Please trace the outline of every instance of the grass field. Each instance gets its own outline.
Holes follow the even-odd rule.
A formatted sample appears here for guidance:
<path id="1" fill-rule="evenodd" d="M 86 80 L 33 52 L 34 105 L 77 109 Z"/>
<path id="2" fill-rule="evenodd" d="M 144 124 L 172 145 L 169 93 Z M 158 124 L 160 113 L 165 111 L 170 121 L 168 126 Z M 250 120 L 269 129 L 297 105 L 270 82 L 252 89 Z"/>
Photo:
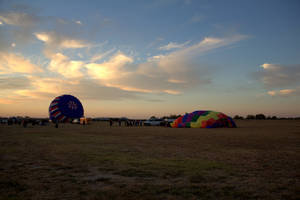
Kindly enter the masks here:
<path id="1" fill-rule="evenodd" d="M 108 123 L 96 122 L 86 126 L 65 124 L 56 129 L 53 125 L 28 127 L 0 125 L 0 199 L 6 200 L 21 199 L 300 199 L 300 121 L 293 120 L 287 121 L 276 120 L 250 121 L 236 121 L 239 128 L 233 129 L 224 128 L 214 129 L 177 129 L 161 127 L 109 127 Z"/>

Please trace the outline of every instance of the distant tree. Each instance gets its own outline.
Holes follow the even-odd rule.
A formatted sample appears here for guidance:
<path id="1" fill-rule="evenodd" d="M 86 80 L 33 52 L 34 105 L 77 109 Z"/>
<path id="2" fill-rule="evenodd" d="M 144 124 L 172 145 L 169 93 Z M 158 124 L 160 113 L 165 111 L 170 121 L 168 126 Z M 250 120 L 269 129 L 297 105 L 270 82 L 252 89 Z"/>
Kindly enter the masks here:
<path id="1" fill-rule="evenodd" d="M 177 119 L 177 118 L 181 117 L 181 115 L 177 115 L 173 114 L 175 115 L 170 115 L 169 118 L 172 119 Z"/>
<path id="2" fill-rule="evenodd" d="M 255 119 L 262 120 L 266 119 L 265 115 L 263 114 L 256 114 Z"/>
<path id="3" fill-rule="evenodd" d="M 244 119 L 244 117 L 237 115 L 236 116 L 235 114 L 234 119 L 242 119 L 240 120 Z"/>
<path id="4" fill-rule="evenodd" d="M 253 115 L 247 115 L 246 119 L 255 119 L 255 116 Z"/>
<path id="5" fill-rule="evenodd" d="M 170 114 L 172 115 L 167 116 L 163 116 L 162 119 L 176 119 L 182 115 Z"/>
<path id="6" fill-rule="evenodd" d="M 150 119 L 157 119 L 157 117 L 155 116 L 151 116 Z"/>
<path id="7" fill-rule="evenodd" d="M 275 120 L 278 118 L 276 116 L 271 116 L 273 117 L 270 119 Z"/>

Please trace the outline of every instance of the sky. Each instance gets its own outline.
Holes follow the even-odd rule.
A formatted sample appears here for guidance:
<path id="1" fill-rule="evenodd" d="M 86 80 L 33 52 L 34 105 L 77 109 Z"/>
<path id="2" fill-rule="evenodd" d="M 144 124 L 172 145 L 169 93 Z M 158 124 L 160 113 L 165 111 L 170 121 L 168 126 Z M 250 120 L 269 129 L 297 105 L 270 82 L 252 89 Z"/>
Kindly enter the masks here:
<path id="1" fill-rule="evenodd" d="M 0 116 L 20 116 L 47 117 L 50 102 L 56 97 L 65 94 L 75 95 L 82 103 L 87 117 L 116 117 L 147 118 L 154 115 L 160 117 L 172 114 L 181 114 L 198 110 L 210 110 L 219 111 L 231 116 L 263 113 L 267 115 L 288 116 L 300 116 L 300 2 L 296 0 L 253 0 L 249 1 L 231 0 L 224 1 L 204 0 L 128 0 L 86 1 L 74 0 L 66 1 L 22 0 L 16 1 L 0 0 Z"/>

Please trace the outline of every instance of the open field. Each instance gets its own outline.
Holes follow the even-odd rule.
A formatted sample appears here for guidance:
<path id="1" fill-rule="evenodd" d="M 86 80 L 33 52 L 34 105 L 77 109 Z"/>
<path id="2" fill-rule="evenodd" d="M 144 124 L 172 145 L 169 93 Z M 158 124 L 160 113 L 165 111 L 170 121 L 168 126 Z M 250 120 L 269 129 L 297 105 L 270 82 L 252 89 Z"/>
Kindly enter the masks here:
<path id="1" fill-rule="evenodd" d="M 272 120 L 256 121 L 245 121 L 236 121 L 239 128 L 233 129 L 224 128 L 216 129 L 176 129 L 160 127 L 109 127 L 108 123 L 98 122 L 86 126 L 66 124 L 62 125 L 57 129 L 52 126 L 31 126 L 24 128 L 18 125 L 9 126 L 0 124 L 0 199 L 128 199 L 300 199 L 300 121 L 293 120 L 287 121 Z"/>

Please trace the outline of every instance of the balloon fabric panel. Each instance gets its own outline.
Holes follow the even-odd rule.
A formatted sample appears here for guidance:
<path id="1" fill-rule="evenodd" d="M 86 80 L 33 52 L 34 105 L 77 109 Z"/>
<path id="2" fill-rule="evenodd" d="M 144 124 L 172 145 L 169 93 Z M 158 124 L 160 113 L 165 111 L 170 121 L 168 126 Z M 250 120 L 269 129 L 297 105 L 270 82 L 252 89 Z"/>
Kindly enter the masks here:
<path id="1" fill-rule="evenodd" d="M 171 127 L 178 128 L 210 128 L 229 127 L 236 127 L 235 123 L 234 123 L 233 119 L 224 114 L 220 112 L 208 111 L 194 111 L 194 112 L 187 114 L 176 119 L 171 125 Z"/>
<path id="2" fill-rule="evenodd" d="M 49 118 L 54 122 L 66 122 L 71 119 L 78 118 L 80 118 L 84 116 L 84 112 L 83 107 L 80 101 L 75 97 L 71 95 L 61 95 L 63 96 L 56 97 L 51 103 L 49 107 Z"/>

